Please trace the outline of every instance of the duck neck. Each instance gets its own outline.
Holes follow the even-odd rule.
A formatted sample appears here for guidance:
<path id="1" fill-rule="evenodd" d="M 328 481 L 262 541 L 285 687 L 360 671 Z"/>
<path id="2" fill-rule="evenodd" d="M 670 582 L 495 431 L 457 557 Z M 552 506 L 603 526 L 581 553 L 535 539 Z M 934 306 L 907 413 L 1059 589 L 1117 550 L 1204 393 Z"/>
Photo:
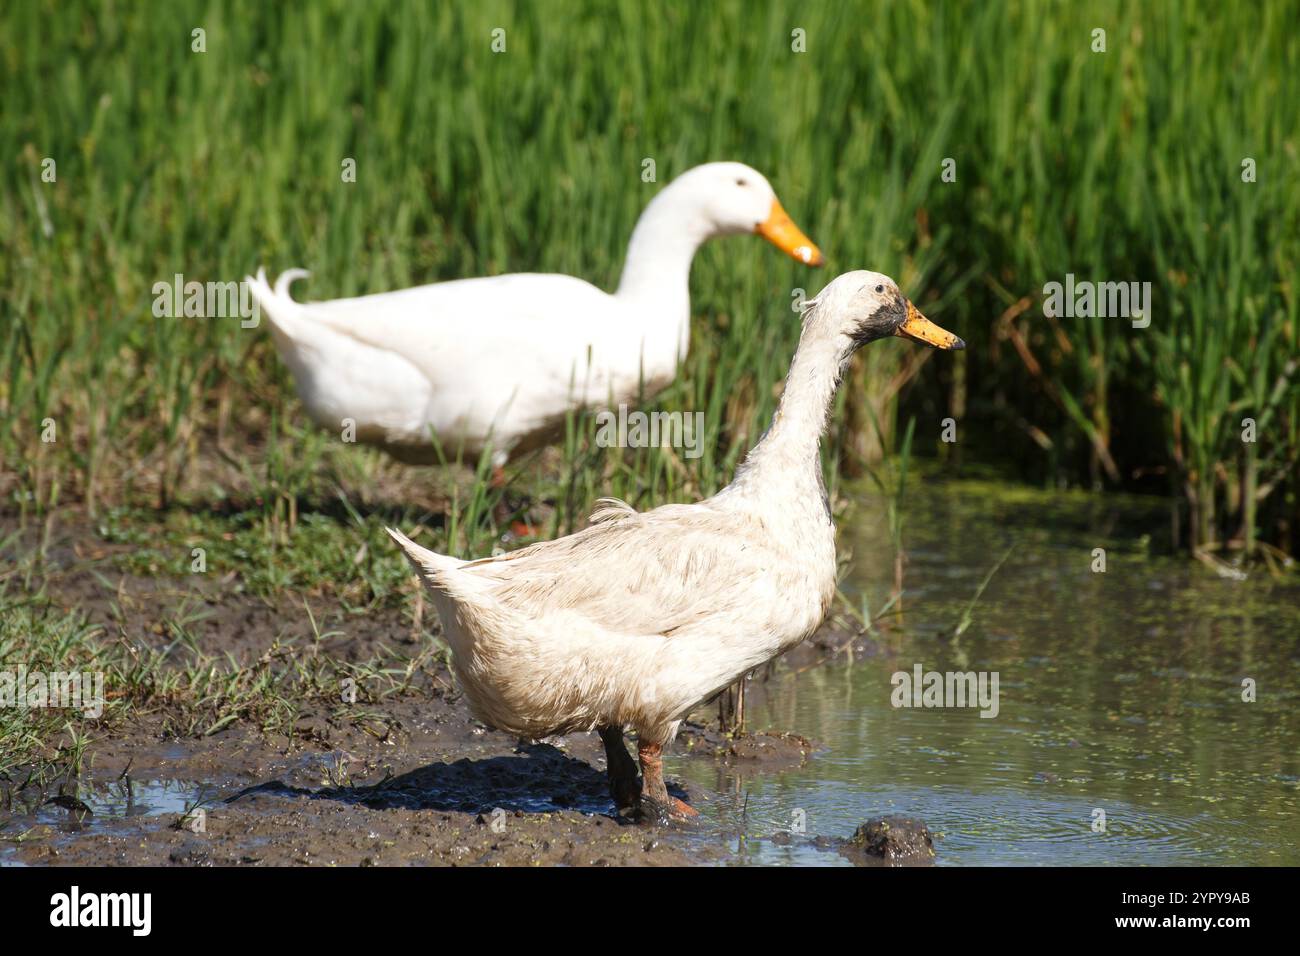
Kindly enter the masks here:
<path id="1" fill-rule="evenodd" d="M 669 185 L 650 202 L 637 222 L 629 243 L 626 262 L 616 294 L 618 298 L 646 307 L 661 317 L 665 314 L 677 316 L 684 322 L 689 322 L 689 273 L 695 251 L 713 234 L 709 224 L 699 212 L 699 205 L 691 194 Z"/>
<path id="2" fill-rule="evenodd" d="M 829 412 L 847 358 L 837 340 L 811 333 L 806 326 L 786 380 L 786 384 L 769 428 L 738 470 L 735 483 L 760 482 L 765 485 L 776 484 L 779 476 L 793 476 L 799 483 L 811 477 L 821 489 L 820 440 L 825 431 Z"/>

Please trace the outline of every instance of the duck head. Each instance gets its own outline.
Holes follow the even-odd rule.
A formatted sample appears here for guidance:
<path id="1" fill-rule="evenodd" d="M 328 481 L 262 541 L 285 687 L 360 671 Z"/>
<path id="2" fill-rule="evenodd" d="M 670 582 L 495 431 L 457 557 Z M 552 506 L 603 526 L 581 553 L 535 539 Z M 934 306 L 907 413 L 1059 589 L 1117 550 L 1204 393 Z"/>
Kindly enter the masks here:
<path id="1" fill-rule="evenodd" d="M 716 162 L 695 167 L 678 177 L 668 188 L 690 196 L 703 219 L 702 227 L 706 237 L 751 233 L 757 233 L 798 261 L 814 266 L 823 265 L 824 257 L 819 249 L 795 224 L 782 206 L 768 180 L 756 170 L 742 163 Z"/>
<path id="2" fill-rule="evenodd" d="M 868 271 L 854 271 L 837 276 L 813 299 L 806 302 L 805 322 L 819 324 L 821 336 L 836 336 L 845 359 L 859 348 L 873 341 L 890 336 L 907 338 L 939 349 L 952 350 L 965 349 L 964 341 L 929 320 L 904 296 L 891 278 L 882 274 Z"/>

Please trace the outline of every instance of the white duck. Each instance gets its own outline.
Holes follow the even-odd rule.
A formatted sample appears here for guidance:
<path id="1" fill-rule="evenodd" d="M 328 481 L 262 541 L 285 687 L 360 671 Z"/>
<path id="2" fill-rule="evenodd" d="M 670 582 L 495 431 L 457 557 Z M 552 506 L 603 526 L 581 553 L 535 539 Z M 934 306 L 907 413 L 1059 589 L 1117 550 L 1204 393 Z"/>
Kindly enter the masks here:
<path id="1" fill-rule="evenodd" d="M 696 248 L 713 236 L 756 232 L 803 263 L 820 265 L 823 255 L 787 216 L 765 177 L 745 164 L 722 162 L 697 166 L 675 179 L 652 199 L 634 228 L 618 290 L 611 295 L 578 278 L 555 274 L 516 274 L 442 282 L 399 291 L 314 303 L 298 303 L 289 296 L 289 285 L 307 272 L 296 269 L 281 274 L 272 290 L 262 270 L 246 281 L 271 325 L 277 348 L 292 372 L 305 407 L 317 423 L 338 433 L 351 420 L 356 440 L 382 446 L 400 460 L 418 464 L 438 461 L 431 432 L 449 458 L 461 451 L 472 461 L 491 443 L 493 464 L 499 468 L 512 452 L 545 443 L 562 428 L 566 413 L 579 406 L 604 407 L 653 395 L 672 381 L 689 343 L 689 270 Z"/>
<path id="2" fill-rule="evenodd" d="M 822 478 L 819 445 L 835 390 L 852 354 L 865 343 L 895 334 L 947 349 L 964 348 L 964 342 L 925 319 L 887 276 L 858 270 L 835 278 L 804 313 L 802 335 L 772 424 L 724 490 L 703 502 L 662 506 L 644 514 L 607 498 L 583 531 L 494 558 L 464 561 L 428 550 L 390 529 L 434 597 L 459 680 L 477 717 L 496 728 L 530 738 L 597 728 L 605 745 L 611 791 L 621 811 L 647 802 L 659 815 L 692 816 L 691 808 L 667 795 L 660 754 L 687 713 L 754 668 L 806 639 L 824 619 L 836 590 L 836 555 L 833 523 Z M 637 731 L 643 785 L 623 744 L 623 728 Z"/>

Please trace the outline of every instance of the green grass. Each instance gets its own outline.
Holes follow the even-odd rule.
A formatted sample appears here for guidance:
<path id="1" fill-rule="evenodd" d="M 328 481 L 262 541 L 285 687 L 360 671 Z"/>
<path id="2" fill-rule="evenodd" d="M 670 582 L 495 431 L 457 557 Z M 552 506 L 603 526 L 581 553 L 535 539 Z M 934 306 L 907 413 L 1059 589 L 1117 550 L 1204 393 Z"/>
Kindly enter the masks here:
<path id="1" fill-rule="evenodd" d="M 107 651 L 97 639 L 99 628 L 88 624 L 82 615 L 58 612 L 39 602 L 21 599 L 0 590 L 0 658 L 12 672 L 10 679 L 16 681 L 21 676 L 13 664 L 25 663 L 28 673 L 78 673 L 104 671 Z M 78 744 L 81 712 L 45 707 L 0 706 L 0 779 L 8 780 L 10 772 L 22 767 L 64 765 L 79 766 L 83 750 Z M 50 742 L 62 736 L 63 740 L 52 748 Z"/>
<path id="2" fill-rule="evenodd" d="M 0 582 L 0 662 L 18 678 L 17 664 L 24 664 L 27 674 L 66 672 L 103 675 L 102 712 L 95 713 L 89 697 L 83 699 L 91 719 L 83 720 L 83 710 L 41 706 L 0 706 L 0 781 L 12 786 L 35 779 L 44 784 L 61 775 L 80 775 L 91 739 L 120 729 L 126 717 L 155 716 L 162 736 L 199 737 L 213 734 L 240 720 L 264 733 L 304 742 L 298 721 L 307 708 L 324 709 L 332 719 L 383 735 L 388 719 L 368 706 L 414 689 L 434 670 L 444 649 L 436 643 L 421 644 L 409 654 L 385 647 L 364 661 L 348 662 L 319 652 L 324 635 L 306 609 L 313 630 L 307 640 L 277 639 L 254 661 L 241 663 L 229 655 L 203 651 L 190 629 L 203 612 L 179 610 L 158 625 L 160 639 L 149 643 L 135 635 L 108 639 L 103 625 L 90 623 L 82 610 L 60 610 L 42 593 L 25 593 Z M 356 688 L 355 702 L 340 692 L 346 679 Z"/>
<path id="3" fill-rule="evenodd" d="M 455 277 L 525 270 L 567 271 L 612 288 L 635 217 L 661 183 L 702 160 L 739 158 L 763 170 L 830 262 L 816 275 L 752 239 L 719 240 L 702 250 L 692 276 L 694 338 L 691 356 L 663 406 L 706 412 L 707 453 L 692 461 L 662 450 L 596 450 L 590 424 L 576 421 L 558 459 L 526 459 L 514 468 L 515 489 L 553 501 L 549 531 L 574 528 L 599 494 L 616 493 L 641 506 L 714 492 L 765 426 L 797 336 L 791 289 L 815 290 L 837 272 L 866 266 L 894 275 L 930 316 L 969 341 L 968 353 L 929 359 L 901 391 L 921 458 L 940 452 L 941 419 L 960 408 L 964 459 L 997 459 L 1029 481 L 1166 491 L 1184 500 L 1184 541 L 1195 547 L 1298 545 L 1300 424 L 1296 289 L 1300 170 L 1293 103 L 1300 101 L 1298 5 L 1273 2 L 1245 12 L 1210 3 L 804 4 L 477 3 L 473 4 L 48 3 L 14 0 L 0 12 L 0 170 L 0 447 L 6 509 L 27 519 L 63 504 L 201 509 L 230 501 L 277 535 L 313 533 L 297 513 L 304 493 L 359 502 L 360 490 L 395 471 L 368 451 L 339 448 L 309 428 L 264 329 L 241 329 L 237 320 L 154 318 L 151 287 L 178 272 L 203 282 L 302 264 L 315 274 L 299 291 L 321 299 Z M 915 347 L 888 341 L 868 348 L 843 395 L 826 456 L 832 479 L 877 453 L 865 423 L 876 414 L 888 448 L 897 414 L 890 384 Z M 1068 272 L 1095 280 L 1153 282 L 1153 326 L 1138 332 L 1123 320 L 1045 319 L 1040 289 Z M 461 551 L 483 553 L 494 533 L 486 495 L 460 483 L 435 530 Z M 204 463 L 219 450 L 232 464 L 218 481 Z M 1257 419 L 1259 443 L 1240 442 L 1240 418 Z M 660 184 L 641 183 L 642 158 L 656 159 Z M 490 51 L 494 27 L 507 29 L 507 53 Z M 1107 29 L 1107 53 L 1091 52 L 1093 28 Z M 806 30 L 808 53 L 791 53 L 793 28 Z M 343 158 L 357 159 L 357 182 L 340 181 Z M 191 30 L 205 28 L 207 52 L 191 52 Z M 956 159 L 957 182 L 940 181 L 943 158 Z M 1240 181 L 1245 156 L 1258 163 L 1257 182 Z M 57 182 L 41 181 L 43 158 L 57 161 Z M 54 420 L 57 442 L 41 441 L 44 420 Z"/>

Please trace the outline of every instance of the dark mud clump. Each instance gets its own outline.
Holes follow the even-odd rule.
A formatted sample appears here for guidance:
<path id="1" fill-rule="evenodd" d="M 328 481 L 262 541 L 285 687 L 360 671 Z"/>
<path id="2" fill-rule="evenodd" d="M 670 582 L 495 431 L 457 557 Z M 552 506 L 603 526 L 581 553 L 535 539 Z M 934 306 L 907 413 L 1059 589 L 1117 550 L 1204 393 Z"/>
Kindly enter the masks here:
<path id="1" fill-rule="evenodd" d="M 676 748 L 679 753 L 715 758 L 733 767 L 748 766 L 765 770 L 781 769 L 802 765 L 811 754 L 821 749 L 816 742 L 795 733 L 767 731 L 756 733 L 726 733 L 720 730 L 716 722 L 705 724 L 687 721 L 679 729 Z"/>
<path id="2" fill-rule="evenodd" d="M 923 865 L 932 863 L 935 857 L 932 837 L 925 823 L 917 819 L 900 816 L 888 816 L 865 822 L 859 826 L 851 838 L 840 846 L 841 854 L 859 863 L 872 863 Z"/>

